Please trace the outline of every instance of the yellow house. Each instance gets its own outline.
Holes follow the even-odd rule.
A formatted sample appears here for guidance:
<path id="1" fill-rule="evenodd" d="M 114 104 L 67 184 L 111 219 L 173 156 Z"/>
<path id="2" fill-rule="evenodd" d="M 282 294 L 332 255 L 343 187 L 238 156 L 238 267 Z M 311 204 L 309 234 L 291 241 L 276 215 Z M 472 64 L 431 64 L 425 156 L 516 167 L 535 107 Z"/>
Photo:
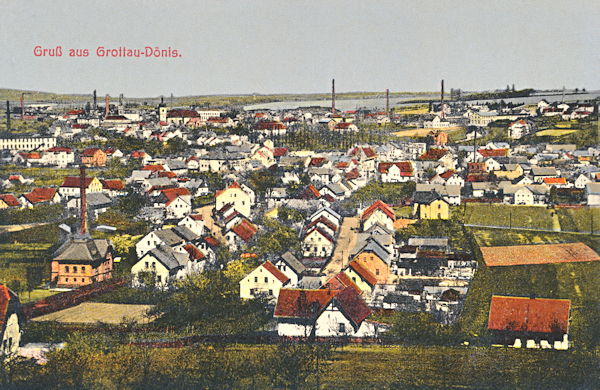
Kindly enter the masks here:
<path id="1" fill-rule="evenodd" d="M 352 281 L 366 296 L 370 296 L 372 292 L 374 287 L 377 283 L 377 278 L 361 264 L 357 260 L 353 260 L 343 272 L 349 277 Z"/>
<path id="2" fill-rule="evenodd" d="M 420 219 L 442 219 L 446 220 L 449 219 L 450 207 L 447 201 L 444 200 L 440 195 L 433 191 L 431 192 L 415 192 L 413 199 L 413 215 Z"/>
<path id="3" fill-rule="evenodd" d="M 240 281 L 240 298 L 247 299 L 252 299 L 260 296 L 264 296 L 278 298 L 280 289 L 290 283 L 289 278 L 273 265 L 270 261 L 267 261 L 251 272 Z"/>
<path id="4" fill-rule="evenodd" d="M 60 187 L 59 187 L 58 191 L 61 196 L 74 197 L 80 197 L 80 187 L 81 180 L 79 176 L 67 176 L 64 180 Z M 103 186 L 99 179 L 95 177 L 91 178 L 86 177 L 85 182 L 86 194 L 95 193 L 99 193 L 103 191 Z"/>
<path id="5" fill-rule="evenodd" d="M 251 210 L 251 198 L 240 186 L 237 182 L 233 182 L 229 187 L 224 190 L 220 190 L 216 192 L 216 210 L 221 210 L 226 204 L 232 204 L 233 208 L 239 213 L 245 216 L 246 218 L 250 218 Z"/>
<path id="6" fill-rule="evenodd" d="M 144 281 L 140 273 L 148 272 L 155 275 L 155 286 L 160 289 L 166 288 L 170 280 L 176 276 L 177 272 L 185 266 L 189 259 L 189 254 L 177 252 L 165 245 L 161 245 L 147 252 L 141 257 L 137 263 L 132 266 L 131 273 L 134 278 L 133 286 L 140 286 L 144 285 Z"/>

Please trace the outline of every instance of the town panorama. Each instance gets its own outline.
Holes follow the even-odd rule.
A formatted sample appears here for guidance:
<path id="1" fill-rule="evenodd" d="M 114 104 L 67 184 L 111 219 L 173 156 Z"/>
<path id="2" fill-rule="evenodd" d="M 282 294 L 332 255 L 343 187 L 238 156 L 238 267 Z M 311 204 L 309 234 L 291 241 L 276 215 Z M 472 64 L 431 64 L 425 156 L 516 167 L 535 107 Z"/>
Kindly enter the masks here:
<path id="1" fill-rule="evenodd" d="M 163 389 L 234 388 L 347 389 L 380 388 L 594 388 L 599 385 L 600 251 L 600 150 L 598 108 L 600 93 L 577 89 L 542 90 L 506 88 L 482 92 L 443 89 L 435 93 L 336 93 L 316 95 L 269 95 L 130 98 L 90 95 L 65 95 L 1 89 L 0 142 L 0 389 Z"/>

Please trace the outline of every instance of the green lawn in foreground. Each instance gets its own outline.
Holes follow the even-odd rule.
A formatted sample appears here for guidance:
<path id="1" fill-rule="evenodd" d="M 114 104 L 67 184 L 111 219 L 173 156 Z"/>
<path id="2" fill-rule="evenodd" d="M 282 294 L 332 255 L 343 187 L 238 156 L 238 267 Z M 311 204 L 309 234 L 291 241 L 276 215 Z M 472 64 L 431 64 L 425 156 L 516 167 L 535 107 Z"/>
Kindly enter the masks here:
<path id="1" fill-rule="evenodd" d="M 323 372 L 319 377 L 321 389 L 405 389 L 426 388 L 430 389 L 453 388 L 482 389 L 569 389 L 598 388 L 598 352 L 582 353 L 569 351 L 532 350 L 486 347 L 409 347 L 349 346 L 342 350 L 338 349 L 325 361 L 319 362 Z M 301 367 L 302 357 L 281 359 L 275 345 L 200 345 L 177 349 L 147 349 L 120 346 L 113 349 L 104 344 L 93 347 L 90 343 L 78 346 L 68 346 L 46 365 L 36 365 L 16 372 L 14 380 L 26 379 L 22 388 L 35 384 L 61 388 L 74 384 L 79 389 L 113 388 L 128 389 L 195 389 L 199 388 L 258 389 L 286 388 L 317 389 L 317 376 L 313 373 L 295 387 L 288 382 L 286 387 L 274 387 L 269 377 L 276 372 L 290 372 Z"/>
<path id="2" fill-rule="evenodd" d="M 557 208 L 556 211 L 558 215 L 562 230 L 566 231 L 585 232 L 590 232 L 593 224 L 593 230 L 600 233 L 600 208 L 585 208 L 577 209 Z"/>

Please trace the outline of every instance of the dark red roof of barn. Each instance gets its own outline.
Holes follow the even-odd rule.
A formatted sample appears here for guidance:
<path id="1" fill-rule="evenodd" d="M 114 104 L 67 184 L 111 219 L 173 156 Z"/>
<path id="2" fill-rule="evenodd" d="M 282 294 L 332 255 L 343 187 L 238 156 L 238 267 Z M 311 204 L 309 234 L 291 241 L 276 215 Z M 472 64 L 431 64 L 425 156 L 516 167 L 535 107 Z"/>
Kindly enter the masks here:
<path id="1" fill-rule="evenodd" d="M 16 198 L 16 197 L 11 194 L 2 194 L 1 196 L 0 194 L 0 199 L 1 199 L 6 203 L 8 207 L 13 207 L 20 206 L 20 204 Z"/>
<path id="2" fill-rule="evenodd" d="M 565 334 L 568 330 L 570 300 L 562 299 L 546 299 L 522 297 L 492 296 L 491 303 L 488 326 L 488 330 L 507 331 L 515 331 L 560 334 Z"/>
<path id="3" fill-rule="evenodd" d="M 423 154 L 418 158 L 421 160 L 432 161 L 436 161 L 438 160 L 447 153 L 447 150 L 443 149 L 429 149 Z"/>
<path id="4" fill-rule="evenodd" d="M 356 260 L 354 260 L 349 264 L 349 268 L 351 268 L 363 278 L 368 284 L 372 286 L 376 284 L 377 282 L 377 278 L 369 271 L 365 268 Z"/>

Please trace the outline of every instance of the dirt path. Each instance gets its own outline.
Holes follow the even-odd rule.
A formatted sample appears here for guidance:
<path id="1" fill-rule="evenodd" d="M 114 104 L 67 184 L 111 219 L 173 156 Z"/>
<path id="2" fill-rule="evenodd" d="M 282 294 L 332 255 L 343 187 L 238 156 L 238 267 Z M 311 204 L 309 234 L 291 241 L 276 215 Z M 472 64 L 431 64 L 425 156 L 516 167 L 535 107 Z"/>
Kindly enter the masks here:
<path id="1" fill-rule="evenodd" d="M 320 280 L 324 283 L 332 277 L 340 272 L 348 263 L 349 252 L 353 249 L 357 241 L 357 235 L 360 224 L 360 216 L 344 218 L 341 227 L 340 232 L 332 258 L 323 269 L 323 276 Z"/>

